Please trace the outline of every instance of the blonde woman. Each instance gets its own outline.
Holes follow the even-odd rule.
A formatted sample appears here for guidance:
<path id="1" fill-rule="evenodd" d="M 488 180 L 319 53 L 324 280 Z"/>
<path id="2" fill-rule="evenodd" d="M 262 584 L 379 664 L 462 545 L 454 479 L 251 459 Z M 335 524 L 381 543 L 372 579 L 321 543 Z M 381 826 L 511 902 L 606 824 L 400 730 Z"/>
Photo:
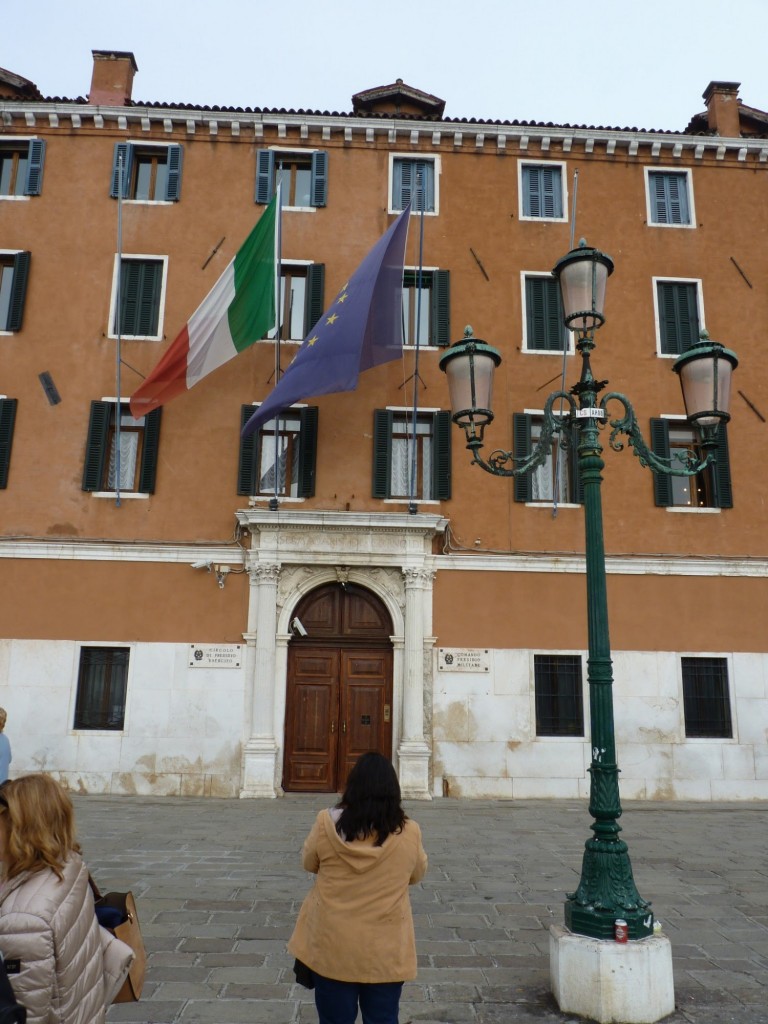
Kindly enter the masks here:
<path id="1" fill-rule="evenodd" d="M 0 785 L 8 779 L 9 767 L 12 759 L 10 742 L 4 730 L 7 719 L 7 713 L 4 708 L 0 708 Z"/>
<path id="2" fill-rule="evenodd" d="M 107 1008 L 123 980 L 132 959 L 132 951 L 100 927 L 96 919 L 88 872 L 76 841 L 73 806 L 65 790 L 47 774 L 32 774 L 0 785 L 0 855 L 4 876 L 0 892 L 0 950 L 12 966 L 9 975 L 16 999 L 27 1011 L 27 1024 L 103 1024 Z"/>

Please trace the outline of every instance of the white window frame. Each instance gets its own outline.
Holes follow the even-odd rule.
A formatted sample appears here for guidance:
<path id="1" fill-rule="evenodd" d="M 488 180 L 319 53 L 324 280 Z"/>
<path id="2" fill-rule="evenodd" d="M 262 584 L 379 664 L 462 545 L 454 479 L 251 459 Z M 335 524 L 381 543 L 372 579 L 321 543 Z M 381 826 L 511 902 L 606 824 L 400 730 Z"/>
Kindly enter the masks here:
<path id="1" fill-rule="evenodd" d="M 309 148 L 278 146 L 271 145 L 263 148 L 276 153 L 294 155 L 302 158 L 309 157 L 310 161 L 314 153 L 324 151 L 319 147 Z M 311 214 L 315 214 L 319 208 L 314 206 L 295 206 L 282 204 L 280 209 L 284 212 L 291 212 Z M 290 261 L 283 260 L 282 263 L 289 262 L 300 265 L 303 261 L 294 260 Z M 276 181 L 273 181 L 273 188 L 276 192 Z"/>
<path id="2" fill-rule="evenodd" d="M 122 341 L 163 341 L 165 305 L 168 271 L 169 255 L 129 253 L 115 254 L 114 260 L 107 335 L 108 339 L 117 339 L 118 335 L 113 328 L 115 320 L 119 274 L 121 262 L 125 260 L 162 262 L 163 266 L 161 288 L 159 302 L 157 335 L 120 335 Z"/>
<path id="3" fill-rule="evenodd" d="M 520 159 L 517 163 L 519 220 L 529 222 L 562 223 L 568 221 L 568 206 L 567 165 L 565 161 L 538 159 Z M 535 217 L 524 214 L 524 197 L 523 170 L 524 166 L 546 166 L 559 167 L 561 172 L 561 182 L 563 217 Z"/>
<path id="4" fill-rule="evenodd" d="M 396 406 L 388 405 L 383 408 L 397 414 L 402 414 L 408 417 L 412 417 L 413 413 L 413 406 Z M 401 505 L 411 503 L 409 497 L 400 495 L 399 496 L 381 499 L 384 504 Z M 425 499 L 416 496 L 413 501 L 413 505 L 424 505 L 428 506 L 439 505 L 442 499 L 434 498 Z M 419 406 L 417 410 L 417 418 L 421 415 L 427 416 L 436 414 L 441 411 L 441 407 L 423 407 Z M 432 437 L 433 447 L 432 457 L 435 458 L 434 443 L 435 438 L 433 433 Z M 389 441 L 391 446 L 393 439 L 390 434 Z"/>
<path id="5" fill-rule="evenodd" d="M 542 508 L 552 509 L 555 503 L 554 499 L 547 499 L 545 500 L 536 500 L 528 501 L 523 503 L 525 507 Z M 557 509 L 566 508 L 580 509 L 584 506 L 578 502 L 562 501 L 558 498 L 556 505 Z M 529 415 L 543 421 L 544 413 L 544 409 L 534 409 L 524 408 L 522 411 L 524 415 Z M 553 407 L 553 415 L 558 416 L 566 416 L 571 412 L 569 404 L 565 403 L 561 411 Z M 551 653 L 579 653 L 577 652 L 548 652 Z M 531 448 L 535 447 L 532 441 Z M 538 653 L 549 653 L 547 652 L 535 652 Z"/>
<path id="6" fill-rule="evenodd" d="M 698 515 L 721 514 L 722 508 L 713 506 L 701 507 L 694 505 L 666 505 L 665 510 L 672 513 L 694 514 Z M 665 420 L 672 424 L 684 426 L 686 429 L 690 429 L 695 437 L 695 430 L 690 424 L 686 416 L 679 414 L 667 414 L 661 413 L 658 418 Z"/>
<path id="7" fill-rule="evenodd" d="M 178 143 L 162 141 L 141 139 L 128 139 L 126 140 L 121 140 L 132 146 L 137 150 L 146 151 L 154 149 L 165 149 L 166 151 L 172 146 L 180 144 Z M 158 206 L 174 206 L 177 202 L 170 200 L 161 200 L 139 199 L 127 197 L 121 200 L 123 203 L 135 205 Z"/>
<path id="8" fill-rule="evenodd" d="M 127 499 L 134 499 L 147 500 L 153 496 L 150 493 L 124 490 L 122 488 L 119 492 L 120 500 Z M 123 397 L 118 399 L 114 396 L 103 396 L 99 401 L 121 406 L 128 406 L 130 402 L 130 397 Z M 118 493 L 116 490 L 110 491 L 93 491 L 89 493 L 91 498 L 100 498 L 115 499 Z M 98 644 L 94 646 L 111 646 Z M 109 457 L 109 451 L 105 454 Z"/>
<path id="9" fill-rule="evenodd" d="M 0 135 L 0 146 L 9 145 L 14 145 L 22 143 L 29 143 L 40 140 L 43 137 L 34 135 L 30 136 L 10 136 Z M 0 201 L 28 201 L 35 197 L 28 195 L 6 195 L 0 194 Z M 3 254 L 8 250 L 0 250 Z"/>
<path id="10" fill-rule="evenodd" d="M 645 165 L 644 169 L 646 208 L 646 220 L 647 226 L 656 228 L 689 229 L 695 229 L 697 226 L 694 199 L 692 173 L 690 169 Z M 653 204 L 651 198 L 650 176 L 654 173 L 685 175 L 690 219 L 690 224 L 680 224 L 664 223 L 653 220 Z"/>
<path id="11" fill-rule="evenodd" d="M 420 268 L 417 266 L 403 266 L 403 273 L 418 275 L 419 269 L 421 269 L 422 273 L 431 275 L 443 268 L 436 266 L 423 266 Z M 441 346 L 432 345 L 427 342 L 420 342 L 418 347 L 420 351 L 430 350 L 437 351 Z M 404 340 L 403 347 L 403 351 L 416 351 L 416 344 L 407 344 Z M 431 286 L 430 288 L 430 302 L 431 300 Z"/>
<path id="12" fill-rule="evenodd" d="M 662 352 L 661 345 L 660 315 L 659 308 L 657 283 L 666 283 L 695 284 L 697 288 L 697 309 L 699 320 L 699 327 L 700 331 L 706 330 L 704 310 L 702 278 L 688 278 L 676 276 L 653 276 L 652 285 L 655 330 L 656 340 L 656 353 L 659 358 L 676 360 L 680 354 Z"/>
<path id="13" fill-rule="evenodd" d="M 522 270 L 520 275 L 522 326 L 521 353 L 537 356 L 563 356 L 563 349 L 553 350 L 546 350 L 528 347 L 528 325 L 526 291 L 526 278 L 552 278 L 551 272 L 540 271 Z M 575 354 L 574 332 L 569 330 L 562 323 L 562 330 L 567 337 L 565 352 L 569 355 Z"/>
<path id="14" fill-rule="evenodd" d="M 249 495 L 249 507 L 257 507 L 261 505 L 268 505 L 274 495 L 262 493 L 253 495 Z M 278 496 L 281 504 L 304 504 L 308 499 L 304 497 L 299 497 L 281 494 Z M 279 414 L 282 418 L 283 414 L 295 411 L 299 412 L 303 409 L 308 408 L 308 403 L 304 402 L 294 403 L 289 406 Z M 255 411 L 264 403 L 260 401 L 251 403 Z M 264 425 L 269 422 L 274 422 L 277 416 L 265 422 L 258 429 L 260 434 Z M 263 437 L 259 442 L 263 445 Z"/>
<path id="15" fill-rule="evenodd" d="M 429 154 L 417 152 L 396 152 L 389 154 L 388 171 L 387 214 L 399 215 L 403 210 L 393 209 L 394 161 L 401 160 L 431 162 L 433 166 L 434 188 L 434 211 L 424 211 L 424 217 L 435 217 L 439 215 L 440 207 L 439 186 L 441 171 L 441 158 L 439 154 Z M 421 216 L 421 211 L 411 210 L 411 216 Z"/>

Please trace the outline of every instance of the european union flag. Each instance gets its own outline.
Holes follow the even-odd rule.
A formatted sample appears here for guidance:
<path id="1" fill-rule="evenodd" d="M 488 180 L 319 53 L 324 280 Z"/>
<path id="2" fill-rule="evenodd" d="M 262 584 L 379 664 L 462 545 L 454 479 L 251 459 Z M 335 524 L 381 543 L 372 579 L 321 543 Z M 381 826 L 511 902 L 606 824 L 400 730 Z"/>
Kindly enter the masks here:
<path id="1" fill-rule="evenodd" d="M 293 403 L 312 396 L 355 390 L 360 372 L 400 357 L 402 352 L 402 333 L 401 318 L 403 269 L 410 208 L 410 203 L 373 248 L 302 343 L 294 359 L 272 391 L 242 428 L 242 436 L 246 437 Z"/>

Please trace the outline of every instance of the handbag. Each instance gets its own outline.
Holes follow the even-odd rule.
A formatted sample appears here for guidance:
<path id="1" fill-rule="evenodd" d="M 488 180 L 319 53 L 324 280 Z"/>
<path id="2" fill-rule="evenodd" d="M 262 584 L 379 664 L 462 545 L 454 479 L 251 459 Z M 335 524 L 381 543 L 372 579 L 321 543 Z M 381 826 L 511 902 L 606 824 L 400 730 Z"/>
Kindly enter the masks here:
<path id="1" fill-rule="evenodd" d="M 26 1024 L 27 1010 L 16 1001 L 6 968 L 2 953 L 0 953 L 0 1024 Z"/>
<path id="2" fill-rule="evenodd" d="M 300 960 L 295 959 L 293 967 L 293 971 L 295 975 L 298 984 L 308 989 L 314 989 L 315 986 L 314 975 L 311 969 Z"/>
<path id="3" fill-rule="evenodd" d="M 102 894 L 92 877 L 88 876 L 94 899 L 96 916 L 100 925 L 131 948 L 135 954 L 124 983 L 114 998 L 113 1003 L 138 1001 L 142 993 L 146 969 L 146 952 L 142 936 L 133 892 L 110 892 Z"/>

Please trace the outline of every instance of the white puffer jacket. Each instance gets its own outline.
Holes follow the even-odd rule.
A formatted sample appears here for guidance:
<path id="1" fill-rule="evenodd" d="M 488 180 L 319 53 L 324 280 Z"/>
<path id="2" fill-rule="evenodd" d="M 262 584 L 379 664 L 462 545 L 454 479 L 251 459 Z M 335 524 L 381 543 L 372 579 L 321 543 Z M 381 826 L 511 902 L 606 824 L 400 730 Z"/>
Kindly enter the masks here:
<path id="1" fill-rule="evenodd" d="M 101 930 L 95 916 L 93 897 L 88 883 L 88 871 L 80 855 L 72 853 L 65 863 L 61 880 L 49 868 L 33 873 L 25 872 L 5 883 L 0 891 L 0 949 L 7 959 L 20 959 L 20 972 L 9 976 L 16 998 L 27 1010 L 27 1024 L 102 1024 L 105 1019 L 105 985 Z"/>

